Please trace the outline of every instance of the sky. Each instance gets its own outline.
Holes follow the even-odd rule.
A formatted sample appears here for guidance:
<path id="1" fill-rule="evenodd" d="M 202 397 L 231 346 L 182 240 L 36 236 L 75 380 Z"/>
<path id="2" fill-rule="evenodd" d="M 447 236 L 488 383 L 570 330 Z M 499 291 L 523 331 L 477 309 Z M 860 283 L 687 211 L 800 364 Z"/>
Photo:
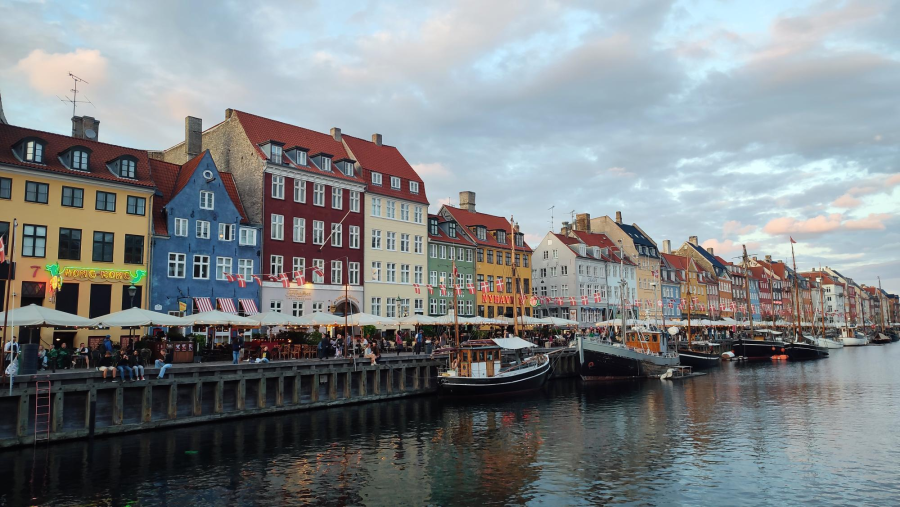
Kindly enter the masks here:
<path id="1" fill-rule="evenodd" d="M 86 79 L 79 113 L 99 118 L 101 141 L 147 149 L 164 149 L 183 140 L 185 115 L 201 117 L 206 128 L 223 120 L 225 108 L 239 109 L 323 132 L 333 127 L 364 139 L 381 132 L 385 143 L 397 146 L 422 177 L 434 212 L 443 203 L 457 204 L 459 191 L 475 190 L 478 211 L 514 217 L 532 244 L 576 213 L 613 216 L 620 210 L 626 223 L 636 223 L 659 244 L 666 238 L 676 247 L 693 235 L 725 259 L 739 255 L 743 243 L 751 253 L 790 261 L 790 235 L 794 238 L 799 269 L 829 265 L 862 282 L 900 293 L 900 8 L 900 1 L 782 1 L 760 0 L 507 1 L 185 2 L 22 1 L 0 0 L 0 91 L 9 123 L 65 134 L 70 132 L 71 106 L 57 99 L 72 92 L 68 71 Z"/>

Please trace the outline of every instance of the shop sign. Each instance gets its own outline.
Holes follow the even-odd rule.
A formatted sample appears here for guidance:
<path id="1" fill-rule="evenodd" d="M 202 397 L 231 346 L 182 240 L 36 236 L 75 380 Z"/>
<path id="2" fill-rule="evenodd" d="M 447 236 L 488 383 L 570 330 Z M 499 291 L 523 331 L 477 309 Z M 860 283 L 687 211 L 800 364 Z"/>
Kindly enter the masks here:
<path id="1" fill-rule="evenodd" d="M 135 271 L 118 269 L 87 267 L 74 267 L 70 266 L 62 267 L 58 263 L 45 265 L 45 270 L 51 274 L 51 286 L 57 289 L 61 287 L 64 280 L 69 279 L 89 281 L 104 281 L 137 284 L 146 276 L 146 270 L 139 269 Z"/>
<path id="2" fill-rule="evenodd" d="M 311 300 L 313 295 L 312 291 L 308 290 L 298 289 L 288 289 L 286 292 L 286 299 L 293 300 Z"/>

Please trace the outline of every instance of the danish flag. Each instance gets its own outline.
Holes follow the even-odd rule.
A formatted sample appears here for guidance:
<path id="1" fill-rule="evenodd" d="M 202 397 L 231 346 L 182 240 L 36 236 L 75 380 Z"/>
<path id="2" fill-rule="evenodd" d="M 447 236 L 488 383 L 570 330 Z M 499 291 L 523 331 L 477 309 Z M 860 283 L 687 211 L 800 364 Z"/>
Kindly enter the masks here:
<path id="1" fill-rule="evenodd" d="M 459 285 L 455 285 L 454 288 L 455 292 L 457 296 L 461 296 L 462 291 L 462 287 Z"/>
<path id="2" fill-rule="evenodd" d="M 270 281 L 277 281 L 279 280 L 278 276 L 277 276 L 273 274 L 266 275 Z"/>
<path id="3" fill-rule="evenodd" d="M 240 288 L 245 288 L 247 284 L 247 283 L 243 275 L 239 274 L 235 275 L 235 279 L 238 283 Z"/>
<path id="4" fill-rule="evenodd" d="M 674 305 L 672 300 L 671 299 L 668 303 L 668 307 L 671 309 L 674 308 Z"/>
<path id="5" fill-rule="evenodd" d="M 467 286 L 467 290 L 468 290 L 470 294 L 475 294 L 475 287 L 473 283 L 468 283 Z"/>
<path id="6" fill-rule="evenodd" d="M 442 296 L 446 296 L 447 294 L 446 288 L 445 284 L 441 283 L 440 286 L 440 295 Z"/>
<path id="7" fill-rule="evenodd" d="M 662 300 L 658 300 L 657 302 L 657 306 L 661 308 L 662 306 L 663 308 L 663 304 Z"/>
<path id="8" fill-rule="evenodd" d="M 279 278 L 283 286 L 283 288 L 289 288 L 290 284 L 290 279 L 287 273 L 281 273 L 280 277 Z"/>
<path id="9" fill-rule="evenodd" d="M 322 268 L 318 266 L 317 265 L 314 269 L 314 272 L 317 276 L 322 277 L 324 276 L 324 272 Z"/>
<path id="10" fill-rule="evenodd" d="M 0 263 L 6 262 L 5 247 L 2 236 L 1 238 L 0 236 Z"/>
<path id="11" fill-rule="evenodd" d="M 414 283 L 413 286 L 416 294 L 421 294 L 420 285 L 416 283 Z"/>
<path id="12" fill-rule="evenodd" d="M 433 294 L 433 286 L 429 284 L 425 286 L 427 290 L 430 295 Z"/>
<path id="13" fill-rule="evenodd" d="M 563 304 L 563 298 L 561 297 L 556 297 L 556 304 L 561 305 Z"/>
<path id="14" fill-rule="evenodd" d="M 577 305 L 577 301 L 575 297 L 571 297 L 570 295 L 569 300 L 570 304 L 573 306 Z"/>
<path id="15" fill-rule="evenodd" d="M 486 281 L 480 281 L 481 291 L 485 293 L 488 292 L 488 282 Z"/>
<path id="16" fill-rule="evenodd" d="M 601 293 L 597 292 L 596 291 L 593 295 L 594 302 L 596 303 L 600 303 L 602 302 Z"/>
<path id="17" fill-rule="evenodd" d="M 252 279 L 256 281 L 260 287 L 263 283 L 261 276 L 257 275 L 251 275 Z"/>
<path id="18" fill-rule="evenodd" d="M 581 298 L 582 305 L 588 305 L 589 303 L 589 297 L 586 295 L 582 295 Z"/>
<path id="19" fill-rule="evenodd" d="M 225 275 L 226 280 L 230 283 L 235 281 L 235 277 L 232 274 L 228 273 L 223 274 Z"/>
<path id="20" fill-rule="evenodd" d="M 496 290 L 498 292 L 503 292 L 504 288 L 504 284 L 503 279 L 502 277 L 498 277 L 495 284 Z"/>
<path id="21" fill-rule="evenodd" d="M 306 283 L 305 278 L 305 277 L 302 271 L 298 270 L 299 271 L 294 271 L 293 274 L 295 282 L 299 285 L 303 285 Z"/>

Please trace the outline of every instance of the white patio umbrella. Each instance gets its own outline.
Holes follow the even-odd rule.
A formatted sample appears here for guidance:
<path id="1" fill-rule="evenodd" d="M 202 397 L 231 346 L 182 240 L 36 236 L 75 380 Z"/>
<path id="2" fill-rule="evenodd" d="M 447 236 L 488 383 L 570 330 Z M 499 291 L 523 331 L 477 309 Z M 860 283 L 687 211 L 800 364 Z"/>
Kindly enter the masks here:
<path id="1" fill-rule="evenodd" d="M 352 314 L 347 318 L 348 325 L 361 327 L 369 325 L 378 326 L 396 326 L 402 323 L 394 318 L 388 317 L 384 317 L 372 314 L 362 312 L 360 313 Z"/>
<path id="2" fill-rule="evenodd" d="M 223 312 L 216 310 L 198 313 L 186 316 L 181 319 L 184 326 L 197 325 L 228 326 L 235 326 L 258 327 L 261 325 L 256 321 L 246 317 L 242 317 L 237 315 Z"/>
<path id="3" fill-rule="evenodd" d="M 335 315 L 327 312 L 314 312 L 298 318 L 297 325 L 316 326 L 325 326 L 344 325 L 344 317 Z"/>
<path id="4" fill-rule="evenodd" d="M 437 324 L 437 318 L 425 315 L 412 315 L 398 319 L 398 322 L 402 325 L 432 325 Z"/>
<path id="5" fill-rule="evenodd" d="M 551 325 L 560 326 L 565 326 L 578 325 L 579 323 L 578 321 L 554 317 L 547 317 L 540 320 L 547 322 L 547 323 Z"/>
<path id="6" fill-rule="evenodd" d="M 47 327 L 51 326 L 68 327 L 96 327 L 91 319 L 52 309 L 32 304 L 27 306 L 11 310 L 8 313 L 9 324 L 21 327 Z M 0 311 L 0 326 L 7 315 Z"/>
<path id="7" fill-rule="evenodd" d="M 109 314 L 90 320 L 94 326 L 111 327 L 120 327 L 127 328 L 151 326 L 180 326 L 184 325 L 182 318 L 154 311 L 134 307 L 129 309 Z"/>
<path id="8" fill-rule="evenodd" d="M 253 320 L 260 326 L 284 326 L 303 325 L 301 318 L 278 312 L 268 311 L 269 312 L 258 313 L 246 318 Z"/>

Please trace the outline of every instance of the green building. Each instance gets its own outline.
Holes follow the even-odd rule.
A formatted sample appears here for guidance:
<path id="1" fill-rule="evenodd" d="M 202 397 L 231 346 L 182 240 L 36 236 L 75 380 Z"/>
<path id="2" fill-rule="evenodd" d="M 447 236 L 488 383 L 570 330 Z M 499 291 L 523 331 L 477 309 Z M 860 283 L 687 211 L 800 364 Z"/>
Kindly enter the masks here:
<path id="1" fill-rule="evenodd" d="M 457 232 L 460 226 L 457 222 L 438 215 L 429 215 L 428 230 L 428 285 L 420 289 L 428 296 L 428 315 L 435 316 L 446 315 L 453 305 L 453 286 L 452 277 L 454 262 L 458 273 L 457 285 L 460 289 L 457 298 L 457 313 L 461 316 L 475 316 L 476 292 L 479 288 L 475 284 L 475 245 L 465 234 Z M 440 286 L 444 287 L 443 293 Z"/>

